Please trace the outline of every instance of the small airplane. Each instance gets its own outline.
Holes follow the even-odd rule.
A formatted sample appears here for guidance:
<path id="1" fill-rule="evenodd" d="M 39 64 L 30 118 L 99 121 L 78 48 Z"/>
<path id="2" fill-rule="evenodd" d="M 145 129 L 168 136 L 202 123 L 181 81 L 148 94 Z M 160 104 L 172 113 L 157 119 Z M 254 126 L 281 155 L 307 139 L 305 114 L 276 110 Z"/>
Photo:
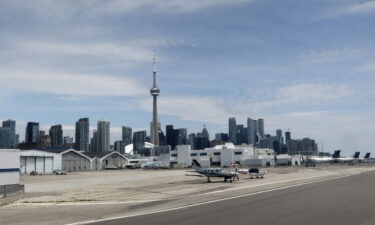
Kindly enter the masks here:
<path id="1" fill-rule="evenodd" d="M 209 178 L 213 177 L 224 178 L 224 182 L 226 182 L 228 181 L 228 179 L 231 184 L 236 177 L 239 180 L 238 172 L 224 170 L 221 168 L 205 168 L 201 167 L 201 164 L 195 159 L 193 159 L 193 164 L 197 166 L 197 168 L 194 172 L 198 173 L 200 174 L 196 176 L 207 177 L 207 182 L 210 183 L 211 181 L 211 179 Z M 186 175 L 189 176 L 195 176 L 193 175 Z"/>
<path id="2" fill-rule="evenodd" d="M 236 172 L 243 174 L 250 175 L 250 179 L 257 178 L 257 179 L 259 178 L 263 179 L 264 175 L 268 173 L 266 172 L 268 171 L 260 169 L 255 167 L 254 168 L 246 169 L 238 169 L 238 164 L 234 164 L 233 167 L 236 168 Z"/>

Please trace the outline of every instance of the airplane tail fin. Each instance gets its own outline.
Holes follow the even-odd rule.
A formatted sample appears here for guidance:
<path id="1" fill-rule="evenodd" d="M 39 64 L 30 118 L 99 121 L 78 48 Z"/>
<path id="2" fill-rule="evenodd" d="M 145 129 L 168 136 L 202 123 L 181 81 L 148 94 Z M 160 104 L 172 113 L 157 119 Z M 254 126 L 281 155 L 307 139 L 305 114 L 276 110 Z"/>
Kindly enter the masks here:
<path id="1" fill-rule="evenodd" d="M 369 159 L 370 158 L 370 154 L 372 153 L 369 152 L 367 153 L 366 154 L 364 158 L 366 159 Z"/>
<path id="2" fill-rule="evenodd" d="M 353 157 L 354 159 L 358 159 L 360 154 L 360 152 L 355 152 L 355 153 Z"/>
<path id="3" fill-rule="evenodd" d="M 192 160 L 192 161 L 194 165 L 198 166 L 196 167 L 201 167 L 201 164 L 195 159 Z"/>
<path id="4" fill-rule="evenodd" d="M 333 155 L 332 158 L 340 158 L 340 154 L 341 150 L 335 150 Z"/>

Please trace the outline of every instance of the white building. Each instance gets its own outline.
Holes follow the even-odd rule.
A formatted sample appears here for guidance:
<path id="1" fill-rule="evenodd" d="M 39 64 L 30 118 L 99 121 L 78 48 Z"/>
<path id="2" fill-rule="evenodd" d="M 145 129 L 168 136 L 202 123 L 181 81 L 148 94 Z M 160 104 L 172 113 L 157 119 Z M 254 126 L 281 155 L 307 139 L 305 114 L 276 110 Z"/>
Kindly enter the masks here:
<path id="1" fill-rule="evenodd" d="M 80 152 L 73 149 L 68 149 L 70 150 L 56 151 L 28 150 L 20 151 L 21 174 L 22 173 L 28 174 L 34 171 L 40 174 L 52 174 L 56 170 L 62 170 L 70 172 L 87 171 L 92 170 L 92 159 L 88 157 Z"/>
<path id="2" fill-rule="evenodd" d="M 11 149 L 0 149 L 0 185 L 10 185 L 19 184 L 20 159 L 20 155 L 19 150 Z"/>
<path id="3" fill-rule="evenodd" d="M 292 166 L 297 166 L 301 164 L 302 157 L 299 155 L 293 155 L 293 156 L 285 154 L 281 154 L 276 156 L 275 164 L 277 165 Z"/>
<path id="4" fill-rule="evenodd" d="M 209 165 L 218 166 L 229 166 L 233 163 L 241 164 L 241 160 L 250 156 L 259 154 L 266 155 L 273 154 L 273 150 L 269 149 L 254 149 L 252 145 L 246 145 L 236 146 L 231 143 L 227 143 L 224 145 L 218 145 L 212 148 L 207 148 L 203 150 L 191 150 L 189 145 L 182 145 L 176 146 L 176 150 L 171 151 L 171 161 L 183 167 L 192 166 L 192 160 L 195 159 L 203 166 L 211 166 Z M 266 159 L 273 157 L 262 157 Z"/>
<path id="5" fill-rule="evenodd" d="M 53 153 L 39 150 L 21 150 L 19 156 L 21 172 L 22 173 L 28 174 L 34 171 L 38 173 L 39 174 L 52 174 L 54 170 L 61 170 L 62 163 L 61 154 L 57 153 Z"/>
<path id="6" fill-rule="evenodd" d="M 250 155 L 252 156 L 244 157 L 241 160 L 241 161 L 240 165 L 244 167 L 264 167 L 275 166 L 275 160 L 273 155 Z"/>

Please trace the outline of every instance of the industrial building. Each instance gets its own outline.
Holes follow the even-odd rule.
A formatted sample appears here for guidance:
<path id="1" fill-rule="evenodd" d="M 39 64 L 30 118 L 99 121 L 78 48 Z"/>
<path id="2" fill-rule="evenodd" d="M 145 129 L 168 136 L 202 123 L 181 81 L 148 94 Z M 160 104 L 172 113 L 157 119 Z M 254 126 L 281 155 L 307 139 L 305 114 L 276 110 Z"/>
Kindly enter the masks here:
<path id="1" fill-rule="evenodd" d="M 120 169 L 125 168 L 125 167 L 129 162 L 128 158 L 126 157 L 122 154 L 116 151 L 111 151 L 113 152 L 84 152 L 83 154 L 91 159 L 91 169 L 94 170 L 115 169 Z"/>
<path id="2" fill-rule="evenodd" d="M 9 193 L 14 193 L 20 191 L 24 191 L 23 187 L 24 186 L 19 184 L 20 182 L 19 172 L 20 170 L 20 152 L 19 150 L 11 149 L 1 149 L 0 152 L 0 195 L 5 196 Z"/>
<path id="3" fill-rule="evenodd" d="M 48 151 L 34 150 L 22 150 L 24 151 L 20 151 L 19 159 L 21 164 L 17 166 L 21 168 L 20 169 L 21 173 L 28 174 L 35 171 L 39 174 L 52 174 L 54 170 L 61 170 L 61 155 L 57 153 L 47 152 Z"/>
<path id="4" fill-rule="evenodd" d="M 68 150 L 54 151 L 28 150 L 20 151 L 20 161 L 21 173 L 29 174 L 34 171 L 40 174 L 52 174 L 56 170 L 61 170 L 69 172 L 77 172 L 95 170 L 113 169 L 124 168 L 128 162 L 128 158 L 118 152 L 81 152 L 73 149 Z"/>
<path id="5" fill-rule="evenodd" d="M 93 160 L 89 157 L 73 149 L 69 149 L 60 153 L 62 162 L 61 161 L 62 169 L 62 170 L 70 172 L 74 172 L 87 171 L 92 170 L 92 168 Z"/>

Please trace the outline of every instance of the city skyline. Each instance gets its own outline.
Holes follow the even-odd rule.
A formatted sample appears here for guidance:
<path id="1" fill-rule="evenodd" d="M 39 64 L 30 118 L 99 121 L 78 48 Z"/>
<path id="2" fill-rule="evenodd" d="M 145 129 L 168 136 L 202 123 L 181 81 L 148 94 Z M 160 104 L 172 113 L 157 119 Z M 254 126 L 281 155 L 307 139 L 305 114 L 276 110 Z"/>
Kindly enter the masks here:
<path id="1" fill-rule="evenodd" d="M 152 64 L 152 49 L 156 50 L 158 57 L 158 83 L 163 92 L 158 101 L 159 116 L 162 127 L 171 123 L 177 128 L 186 128 L 192 133 L 200 132 L 206 123 L 211 137 L 226 130 L 228 117 L 236 117 L 239 124 L 246 124 L 246 117 L 263 118 L 266 122 L 265 134 L 280 128 L 284 131 L 290 129 L 295 137 L 312 137 L 318 141 L 323 140 L 325 150 L 342 149 L 346 155 L 356 150 L 365 151 L 374 147 L 374 69 L 375 56 L 372 50 L 372 23 L 374 15 L 373 1 L 353 1 L 339 0 L 304 3 L 296 1 L 270 2 L 238 0 L 230 1 L 223 0 L 216 3 L 209 1 L 187 5 L 181 1 L 175 4 L 170 2 L 132 1 L 122 5 L 112 1 L 89 3 L 77 3 L 71 8 L 71 2 L 29 4 L 25 2 L 3 1 L 0 8 L 0 25 L 2 34 L 0 45 L 3 50 L 0 54 L 0 120 L 13 119 L 17 121 L 17 132 L 23 141 L 26 123 L 30 121 L 40 122 L 40 130 L 48 131 L 51 125 L 62 123 L 65 135 L 74 136 L 74 123 L 78 118 L 89 117 L 94 123 L 103 117 L 111 121 L 111 140 L 121 140 L 121 126 L 125 124 L 136 130 L 149 130 L 152 101 L 148 94 Z"/>

